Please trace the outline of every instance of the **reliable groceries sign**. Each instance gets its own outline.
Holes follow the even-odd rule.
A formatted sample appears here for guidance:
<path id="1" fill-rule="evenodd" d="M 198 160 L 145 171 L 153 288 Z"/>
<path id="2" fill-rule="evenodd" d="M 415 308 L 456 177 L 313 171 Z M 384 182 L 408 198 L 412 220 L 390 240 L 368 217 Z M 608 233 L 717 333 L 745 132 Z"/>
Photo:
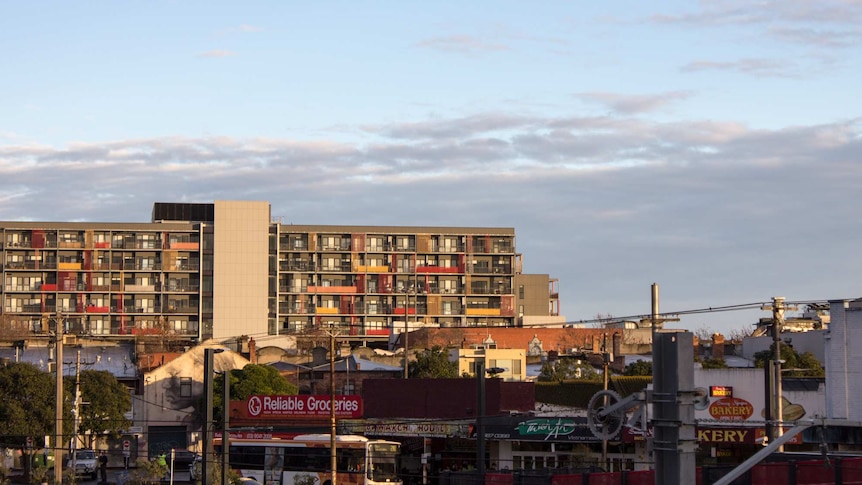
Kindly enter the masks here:
<path id="1" fill-rule="evenodd" d="M 331 399 L 329 395 L 254 395 L 247 399 L 243 408 L 248 418 L 264 419 L 303 418 L 322 418 L 331 416 Z M 362 404 L 361 397 L 357 395 L 340 395 L 335 397 L 335 414 L 337 418 L 362 418 Z"/>

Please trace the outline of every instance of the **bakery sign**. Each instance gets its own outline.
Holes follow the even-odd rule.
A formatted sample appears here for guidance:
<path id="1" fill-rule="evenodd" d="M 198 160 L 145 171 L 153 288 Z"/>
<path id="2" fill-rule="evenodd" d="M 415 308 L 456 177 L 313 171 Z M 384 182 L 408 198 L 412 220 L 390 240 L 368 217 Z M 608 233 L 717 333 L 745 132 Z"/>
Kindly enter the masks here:
<path id="1" fill-rule="evenodd" d="M 725 397 L 712 402 L 709 406 L 708 410 L 713 419 L 721 421 L 744 421 L 751 417 L 754 410 L 752 404 L 747 400 L 735 397 Z"/>

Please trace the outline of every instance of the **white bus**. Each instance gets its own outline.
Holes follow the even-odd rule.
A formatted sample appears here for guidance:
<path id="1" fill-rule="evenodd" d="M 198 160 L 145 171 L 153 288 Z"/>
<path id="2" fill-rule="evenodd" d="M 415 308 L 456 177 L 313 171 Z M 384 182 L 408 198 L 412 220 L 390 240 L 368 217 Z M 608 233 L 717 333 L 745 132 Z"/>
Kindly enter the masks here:
<path id="1" fill-rule="evenodd" d="M 287 439 L 233 439 L 229 440 L 230 452 L 230 467 L 244 477 L 251 478 L 265 485 L 331 485 L 331 438 L 329 434 L 306 434 Z M 336 460 L 337 484 L 366 485 L 401 485 L 402 481 L 398 475 L 400 444 L 392 441 L 373 440 L 357 435 L 338 435 L 336 439 Z M 216 448 L 221 448 L 221 439 L 215 439 Z"/>

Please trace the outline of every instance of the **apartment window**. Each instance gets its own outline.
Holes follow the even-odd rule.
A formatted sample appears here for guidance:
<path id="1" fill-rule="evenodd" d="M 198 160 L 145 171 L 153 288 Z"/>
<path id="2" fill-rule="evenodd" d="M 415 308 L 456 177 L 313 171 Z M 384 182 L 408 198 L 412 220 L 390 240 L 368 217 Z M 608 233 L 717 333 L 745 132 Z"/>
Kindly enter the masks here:
<path id="1" fill-rule="evenodd" d="M 525 297 L 525 289 L 524 285 L 519 285 L 519 299 L 522 299 L 522 301 Z"/>
<path id="2" fill-rule="evenodd" d="M 192 378 L 188 377 L 180 377 L 180 397 L 192 397 Z"/>

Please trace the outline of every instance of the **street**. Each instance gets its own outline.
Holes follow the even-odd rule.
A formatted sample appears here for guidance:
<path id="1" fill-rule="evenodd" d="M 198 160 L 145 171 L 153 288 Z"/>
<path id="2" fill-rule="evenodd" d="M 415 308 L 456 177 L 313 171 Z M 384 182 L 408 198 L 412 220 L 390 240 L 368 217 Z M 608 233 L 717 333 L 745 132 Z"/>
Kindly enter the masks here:
<path id="1" fill-rule="evenodd" d="M 127 473 L 134 472 L 134 468 L 127 471 L 122 469 L 108 469 L 107 474 L 108 484 L 123 485 L 127 481 L 125 478 Z M 184 484 L 190 484 L 190 477 L 187 469 L 182 471 L 175 470 L 173 479 L 173 483 Z M 80 485 L 102 485 L 99 479 L 95 480 L 89 480 L 89 478 L 81 477 L 77 483 Z M 170 484 L 171 482 L 170 478 L 168 478 L 161 483 L 165 484 Z"/>

